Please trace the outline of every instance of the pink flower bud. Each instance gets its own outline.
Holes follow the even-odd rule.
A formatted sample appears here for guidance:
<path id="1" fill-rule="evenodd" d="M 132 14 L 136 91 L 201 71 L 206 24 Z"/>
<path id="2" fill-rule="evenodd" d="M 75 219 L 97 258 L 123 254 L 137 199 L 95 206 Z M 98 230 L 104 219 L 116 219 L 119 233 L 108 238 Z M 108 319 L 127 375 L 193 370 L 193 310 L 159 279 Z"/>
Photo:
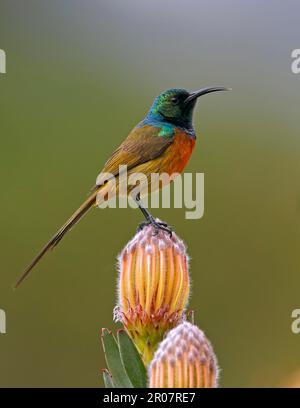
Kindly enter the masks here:
<path id="1" fill-rule="evenodd" d="M 217 387 L 218 370 L 216 357 L 210 343 L 203 333 L 197 326 L 185 321 L 169 332 L 166 337 L 160 344 L 149 367 L 150 388 L 213 388 Z"/>
<path id="2" fill-rule="evenodd" d="M 139 232 L 134 237 L 125 247 L 119 257 L 118 304 L 115 310 L 115 320 L 122 322 L 139 350 L 146 364 L 150 362 L 157 345 L 162 339 L 166 331 L 172 328 L 184 319 L 184 311 L 189 295 L 190 280 L 188 270 L 188 258 L 184 243 L 173 233 L 172 237 L 162 231 L 157 232 L 151 225 L 145 227 Z"/>

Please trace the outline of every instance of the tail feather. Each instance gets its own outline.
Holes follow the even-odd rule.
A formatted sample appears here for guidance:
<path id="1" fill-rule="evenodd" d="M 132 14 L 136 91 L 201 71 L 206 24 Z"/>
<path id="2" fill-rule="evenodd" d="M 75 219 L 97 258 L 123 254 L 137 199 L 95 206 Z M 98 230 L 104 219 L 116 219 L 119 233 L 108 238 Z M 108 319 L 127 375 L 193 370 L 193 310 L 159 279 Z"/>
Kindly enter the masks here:
<path id="1" fill-rule="evenodd" d="M 24 271 L 20 278 L 18 280 L 14 287 L 17 288 L 23 281 L 28 275 L 31 271 L 50 249 L 53 249 L 61 240 L 68 231 L 86 214 L 95 203 L 97 191 L 95 191 L 79 208 L 67 221 L 57 232 L 52 238 L 41 250 L 30 264 Z"/>

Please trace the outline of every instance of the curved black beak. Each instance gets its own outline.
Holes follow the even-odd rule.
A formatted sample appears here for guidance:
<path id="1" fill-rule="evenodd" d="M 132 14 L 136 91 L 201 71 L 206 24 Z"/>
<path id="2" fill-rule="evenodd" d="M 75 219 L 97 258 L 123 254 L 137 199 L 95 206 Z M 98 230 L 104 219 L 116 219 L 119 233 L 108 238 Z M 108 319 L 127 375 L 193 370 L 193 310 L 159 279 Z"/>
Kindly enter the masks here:
<path id="1" fill-rule="evenodd" d="M 190 94 L 183 103 L 188 104 L 191 102 L 195 100 L 199 97 L 206 94 L 219 91 L 229 91 L 233 90 L 231 88 L 223 87 L 207 87 L 191 93 Z"/>

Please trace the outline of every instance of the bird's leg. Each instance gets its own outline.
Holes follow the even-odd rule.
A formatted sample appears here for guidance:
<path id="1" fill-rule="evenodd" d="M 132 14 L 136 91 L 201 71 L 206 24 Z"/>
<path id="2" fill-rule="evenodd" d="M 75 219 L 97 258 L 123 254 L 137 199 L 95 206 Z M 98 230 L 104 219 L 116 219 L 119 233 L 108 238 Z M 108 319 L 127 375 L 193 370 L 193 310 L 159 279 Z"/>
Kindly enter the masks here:
<path id="1" fill-rule="evenodd" d="M 138 232 L 146 226 L 151 224 L 155 229 L 157 234 L 159 230 L 160 230 L 167 232 L 171 237 L 172 235 L 172 230 L 166 223 L 157 221 L 155 219 L 148 210 L 142 204 L 139 192 L 136 196 L 135 200 L 138 205 L 139 208 L 146 219 L 147 220 L 138 225 Z"/>

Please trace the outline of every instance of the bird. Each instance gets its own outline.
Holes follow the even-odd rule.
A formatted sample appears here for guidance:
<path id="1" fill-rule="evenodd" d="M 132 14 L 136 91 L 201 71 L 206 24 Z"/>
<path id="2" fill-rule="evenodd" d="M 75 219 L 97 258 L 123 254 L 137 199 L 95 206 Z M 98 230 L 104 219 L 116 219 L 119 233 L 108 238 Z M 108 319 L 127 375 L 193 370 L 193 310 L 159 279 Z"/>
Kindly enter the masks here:
<path id="1" fill-rule="evenodd" d="M 97 179 L 97 180 L 88 197 L 40 251 L 33 260 L 26 268 L 15 284 L 14 288 L 18 287 L 43 257 L 60 242 L 67 232 L 93 207 L 99 206 L 109 197 L 116 195 L 120 192 L 122 175 L 119 169 L 127 166 L 127 177 L 135 173 L 141 173 L 145 175 L 145 179 L 151 184 L 150 177 L 152 173 L 166 173 L 170 175 L 182 172 L 187 164 L 195 147 L 196 135 L 193 123 L 193 114 L 196 103 L 200 96 L 214 92 L 231 90 L 231 88 L 216 86 L 202 88 L 196 91 L 190 91 L 180 88 L 173 88 L 165 90 L 156 97 L 144 119 L 136 125 L 126 138 L 112 154 L 105 164 Z M 166 223 L 161 222 L 154 218 L 142 202 L 142 197 L 150 191 L 144 182 L 144 186 L 140 186 L 140 191 L 133 197 L 145 218 L 145 222 L 140 224 L 140 228 L 147 224 L 152 224 L 156 230 L 163 230 L 171 235 L 172 231 Z M 128 186 L 125 194 L 129 195 L 133 192 L 133 187 Z M 162 188 L 159 184 L 156 188 Z"/>

